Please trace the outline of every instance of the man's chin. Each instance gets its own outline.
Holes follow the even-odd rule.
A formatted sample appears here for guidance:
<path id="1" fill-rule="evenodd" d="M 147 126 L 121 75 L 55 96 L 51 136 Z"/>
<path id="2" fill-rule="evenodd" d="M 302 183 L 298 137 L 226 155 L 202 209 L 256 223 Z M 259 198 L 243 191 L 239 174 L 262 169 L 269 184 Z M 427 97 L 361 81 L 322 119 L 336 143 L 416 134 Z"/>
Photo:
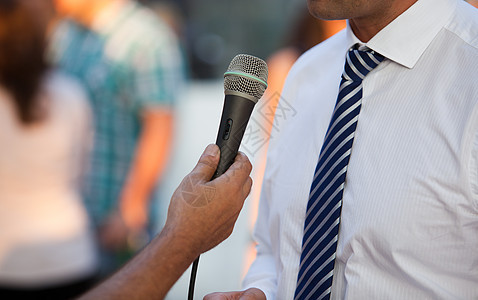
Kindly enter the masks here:
<path id="1" fill-rule="evenodd" d="M 316 18 L 324 20 L 340 20 L 347 19 L 347 17 L 343 16 L 342 9 L 336 1 L 330 0 L 308 0 L 307 3 L 310 14 Z"/>

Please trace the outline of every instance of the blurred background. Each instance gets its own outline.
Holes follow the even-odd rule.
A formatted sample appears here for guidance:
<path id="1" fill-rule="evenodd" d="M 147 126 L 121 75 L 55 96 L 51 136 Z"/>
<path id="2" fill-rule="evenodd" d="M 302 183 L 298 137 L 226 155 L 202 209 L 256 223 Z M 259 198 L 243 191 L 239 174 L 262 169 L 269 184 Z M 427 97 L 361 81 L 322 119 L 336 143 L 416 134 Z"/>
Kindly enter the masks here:
<path id="1" fill-rule="evenodd" d="M 302 53 L 345 27 L 345 21 L 318 21 L 308 14 L 305 0 L 228 1 L 224 0 L 6 0 L 0 2 L 0 140 L 0 152 L 0 299 L 67 299 L 77 296 L 118 269 L 160 231 L 165 221 L 170 198 L 184 176 L 191 171 L 206 146 L 215 142 L 224 99 L 223 76 L 233 56 L 242 53 L 254 55 L 267 61 L 269 68 L 268 89 L 256 106 L 246 131 L 240 150 L 248 155 L 254 167 L 252 174 L 254 184 L 231 237 L 225 242 L 201 257 L 195 289 L 198 300 L 210 292 L 237 290 L 255 254 L 252 232 L 256 216 L 268 142 L 278 133 L 272 120 L 293 118 L 296 110 L 279 94 L 291 66 Z M 167 299 L 186 299 L 190 274 L 189 269 L 168 294 Z"/>
<path id="2" fill-rule="evenodd" d="M 205 147 L 215 142 L 224 99 L 223 74 L 232 58 L 239 53 L 255 55 L 267 61 L 269 68 L 269 87 L 255 108 L 241 146 L 253 164 L 253 188 L 230 238 L 201 257 L 195 291 L 197 300 L 210 292 L 239 290 L 245 274 L 255 255 L 252 237 L 268 143 L 278 133 L 272 122 L 295 117 L 295 110 L 280 94 L 284 81 L 291 66 L 302 53 L 344 28 L 346 21 L 322 21 L 314 19 L 308 14 L 305 0 L 95 0 L 1 0 L 0 5 L 0 169 L 0 299 L 18 298 L 19 293 L 31 293 L 20 299 L 67 299 L 80 293 L 117 269 L 148 242 L 163 226 L 171 196 L 185 175 L 191 171 Z M 168 300 L 186 299 L 190 274 L 189 269 L 168 294 Z"/>
<path id="3" fill-rule="evenodd" d="M 199 1 L 185 0 L 172 1 L 148 0 L 142 0 L 146 4 L 155 7 L 163 16 L 170 13 L 170 17 L 176 25 L 177 31 L 180 35 L 190 65 L 191 77 L 195 79 L 215 79 L 220 78 L 226 69 L 232 57 L 239 53 L 246 53 L 263 58 L 267 57 L 284 43 L 287 34 L 291 29 L 293 23 L 305 6 L 305 1 L 297 0 L 267 0 L 255 1 L 251 0 L 237 1 L 203 0 Z"/>
<path id="4" fill-rule="evenodd" d="M 288 72 L 299 55 L 346 27 L 345 21 L 323 21 L 312 18 L 308 13 L 305 0 L 93 0 L 1 0 L 0 5 L 0 146 L 0 299 L 67 299 L 77 296 L 119 268 L 161 230 L 165 220 L 170 197 L 185 175 L 191 171 L 205 147 L 215 142 L 224 99 L 223 74 L 232 58 L 239 53 L 255 55 L 267 61 L 269 69 L 268 89 L 256 106 L 246 131 L 240 150 L 248 155 L 254 167 L 252 174 L 254 184 L 231 237 L 219 246 L 201 256 L 195 290 L 197 300 L 210 292 L 239 290 L 244 276 L 255 255 L 252 235 L 257 209 L 268 144 L 279 132 L 272 122 L 295 118 L 295 110 L 280 93 Z M 167 299 L 178 300 L 187 298 L 190 273 L 189 269 L 168 294 Z M 472 5 L 478 5 L 476 0 L 469 0 Z"/>

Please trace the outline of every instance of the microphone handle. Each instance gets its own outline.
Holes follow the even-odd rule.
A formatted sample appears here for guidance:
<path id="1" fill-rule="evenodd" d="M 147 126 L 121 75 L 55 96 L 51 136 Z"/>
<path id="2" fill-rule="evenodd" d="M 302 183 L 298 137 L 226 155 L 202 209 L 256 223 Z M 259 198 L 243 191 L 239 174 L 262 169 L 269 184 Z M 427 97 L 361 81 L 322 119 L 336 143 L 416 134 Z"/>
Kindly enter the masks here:
<path id="1" fill-rule="evenodd" d="M 214 179 L 225 173 L 232 164 L 236 156 L 246 129 L 249 120 L 256 102 L 249 99 L 236 95 L 225 95 L 225 98 L 221 120 L 216 142 L 220 149 L 220 160 L 216 171 L 212 179 Z"/>
<path id="2" fill-rule="evenodd" d="M 255 105 L 255 102 L 246 98 L 236 95 L 226 95 L 225 98 L 221 120 L 216 142 L 220 149 L 220 160 L 215 173 L 211 180 L 216 178 L 225 173 L 232 164 L 236 156 L 253 109 Z M 194 288 L 199 261 L 199 257 L 193 262 L 188 293 L 188 300 L 193 300 L 194 294 Z"/>

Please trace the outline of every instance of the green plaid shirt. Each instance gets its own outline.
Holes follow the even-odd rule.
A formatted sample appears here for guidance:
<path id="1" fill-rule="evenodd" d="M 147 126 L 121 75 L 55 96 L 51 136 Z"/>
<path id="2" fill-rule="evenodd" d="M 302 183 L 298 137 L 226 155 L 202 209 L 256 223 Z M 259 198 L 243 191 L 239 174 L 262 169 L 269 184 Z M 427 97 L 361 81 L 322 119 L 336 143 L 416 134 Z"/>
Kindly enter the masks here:
<path id="1" fill-rule="evenodd" d="M 141 128 L 141 112 L 149 108 L 160 107 L 171 107 L 176 97 L 176 93 L 183 78 L 182 73 L 181 55 L 176 40 L 167 27 L 163 24 L 147 9 L 131 1 L 125 5 L 112 19 L 108 11 L 95 22 L 91 31 L 66 20 L 58 29 L 53 38 L 51 50 L 52 58 L 59 68 L 83 82 L 89 94 L 95 118 L 95 140 L 91 163 L 83 189 L 86 206 L 95 224 L 100 224 L 115 209 L 132 162 Z"/>

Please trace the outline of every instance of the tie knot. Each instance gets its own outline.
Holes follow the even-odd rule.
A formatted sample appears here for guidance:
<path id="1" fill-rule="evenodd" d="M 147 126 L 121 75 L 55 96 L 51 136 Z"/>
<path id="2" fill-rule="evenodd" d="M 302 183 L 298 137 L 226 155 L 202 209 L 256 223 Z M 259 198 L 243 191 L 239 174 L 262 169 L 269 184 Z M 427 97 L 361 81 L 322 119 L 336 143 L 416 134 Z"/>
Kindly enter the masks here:
<path id="1" fill-rule="evenodd" d="M 381 55 L 370 49 L 366 50 L 360 50 L 355 48 L 351 48 L 347 53 L 346 61 L 343 76 L 344 80 L 351 81 L 362 81 L 365 76 L 376 67 L 378 66 L 378 64 L 384 60 L 384 56 Z"/>

